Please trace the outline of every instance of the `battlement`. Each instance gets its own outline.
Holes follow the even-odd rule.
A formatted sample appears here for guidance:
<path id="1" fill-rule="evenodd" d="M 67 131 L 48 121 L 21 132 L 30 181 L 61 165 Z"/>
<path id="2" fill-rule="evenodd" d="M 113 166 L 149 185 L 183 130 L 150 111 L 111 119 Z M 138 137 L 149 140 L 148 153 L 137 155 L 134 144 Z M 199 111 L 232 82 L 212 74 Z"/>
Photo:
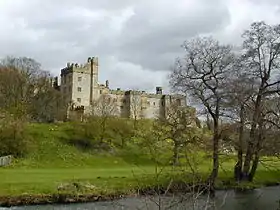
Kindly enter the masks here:
<path id="1" fill-rule="evenodd" d="M 157 87 L 156 90 L 157 90 L 156 93 L 149 93 L 145 91 L 133 90 L 122 90 L 119 88 L 115 89 L 117 90 L 109 89 L 109 93 L 111 94 L 122 95 L 140 95 L 144 97 L 151 98 L 163 99 L 168 97 L 172 99 L 181 99 L 181 100 L 185 99 L 185 97 L 184 95 L 176 94 L 172 95 L 166 94 L 162 94 L 162 89 L 161 87 Z M 99 85 L 104 88 L 105 88 L 105 85 Z"/>
<path id="2" fill-rule="evenodd" d="M 110 95 L 111 94 L 120 95 L 125 95 L 126 91 L 117 89 L 118 90 L 109 90 Z"/>
<path id="3" fill-rule="evenodd" d="M 61 76 L 66 75 L 73 72 L 73 71 L 78 72 L 85 73 L 89 73 L 90 66 L 92 65 L 98 67 L 98 57 L 88 57 L 87 62 L 86 62 L 82 64 L 76 63 L 72 63 L 68 62 L 65 67 L 61 69 Z"/>

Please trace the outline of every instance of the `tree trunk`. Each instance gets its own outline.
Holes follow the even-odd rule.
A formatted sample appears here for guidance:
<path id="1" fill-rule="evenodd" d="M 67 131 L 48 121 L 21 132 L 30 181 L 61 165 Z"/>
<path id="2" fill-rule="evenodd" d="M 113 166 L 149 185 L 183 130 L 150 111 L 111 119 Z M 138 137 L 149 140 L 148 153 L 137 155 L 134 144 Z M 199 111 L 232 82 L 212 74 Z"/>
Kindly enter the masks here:
<path id="1" fill-rule="evenodd" d="M 251 129 L 249 140 L 247 147 L 246 155 L 245 158 L 243 168 L 243 178 L 241 178 L 245 181 L 248 181 L 248 179 L 251 163 L 253 156 L 254 145 L 253 140 L 255 135 L 255 130 L 255 129 L 252 129 Z M 253 132 L 252 130 L 253 130 L 254 130 Z"/>
<path id="2" fill-rule="evenodd" d="M 107 121 L 106 117 L 102 117 L 101 126 L 101 133 L 99 143 L 102 144 L 104 140 L 106 129 L 106 119 Z"/>
<path id="3" fill-rule="evenodd" d="M 173 161 L 172 161 L 174 166 L 179 165 L 179 145 L 177 141 L 175 139 L 174 143 L 173 152 Z"/>
<path id="4" fill-rule="evenodd" d="M 235 180 L 239 182 L 241 179 L 242 181 L 242 173 L 243 155 L 243 146 L 244 128 L 244 105 L 242 104 L 240 108 L 240 120 L 239 133 L 238 150 L 237 158 L 237 162 L 234 169 L 234 176 Z"/>
<path id="5" fill-rule="evenodd" d="M 137 130 L 137 117 L 135 113 L 134 118 L 133 126 L 134 130 Z"/>
<path id="6" fill-rule="evenodd" d="M 252 161 L 255 148 L 255 140 L 257 128 L 257 125 L 259 121 L 259 117 L 261 112 L 261 98 L 262 100 L 261 90 L 258 96 L 257 96 L 254 113 L 253 115 L 252 126 L 250 131 L 249 142 L 248 142 L 246 154 L 244 163 L 243 168 L 243 180 L 245 181 L 249 181 L 249 176 L 250 166 Z"/>
<path id="7" fill-rule="evenodd" d="M 254 178 L 258 165 L 259 161 L 259 152 L 257 152 L 254 156 L 254 157 L 251 170 L 248 177 L 248 181 L 252 182 Z"/>
<path id="8" fill-rule="evenodd" d="M 218 119 L 214 119 L 214 131 L 213 140 L 213 144 L 212 165 L 212 170 L 211 174 L 209 178 L 209 188 L 210 194 L 211 196 L 215 196 L 215 183 L 218 175 L 219 165 L 219 137 L 220 139 L 219 132 L 219 128 Z"/>
<path id="9" fill-rule="evenodd" d="M 261 147 L 263 140 L 263 139 L 265 135 L 264 136 L 263 123 L 261 119 L 261 123 L 259 125 L 259 133 L 256 146 L 255 145 L 254 157 L 251 169 L 248 177 L 248 181 L 252 182 L 254 178 L 258 165 L 260 156 Z"/>

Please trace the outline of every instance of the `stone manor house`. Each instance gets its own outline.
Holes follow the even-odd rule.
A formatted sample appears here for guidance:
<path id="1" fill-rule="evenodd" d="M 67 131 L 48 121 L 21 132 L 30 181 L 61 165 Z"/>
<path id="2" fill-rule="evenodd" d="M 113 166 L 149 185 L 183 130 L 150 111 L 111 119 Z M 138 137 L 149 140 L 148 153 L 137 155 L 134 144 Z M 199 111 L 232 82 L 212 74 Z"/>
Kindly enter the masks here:
<path id="1" fill-rule="evenodd" d="M 99 66 L 97 57 L 89 57 L 86 63 L 84 64 L 67 63 L 67 66 L 61 70 L 60 92 L 61 90 L 64 98 L 69 106 L 67 112 L 67 116 L 70 117 L 76 113 L 89 114 L 93 113 L 102 115 L 107 114 L 127 118 L 150 118 L 165 117 L 167 108 L 171 104 L 175 103 L 179 106 L 186 106 L 186 98 L 182 95 L 166 95 L 162 93 L 162 87 L 156 87 L 155 93 L 148 93 L 144 91 L 137 91 L 133 90 L 125 91 L 118 88 L 114 90 L 110 89 L 108 80 L 103 84 L 99 84 L 98 80 Z"/>

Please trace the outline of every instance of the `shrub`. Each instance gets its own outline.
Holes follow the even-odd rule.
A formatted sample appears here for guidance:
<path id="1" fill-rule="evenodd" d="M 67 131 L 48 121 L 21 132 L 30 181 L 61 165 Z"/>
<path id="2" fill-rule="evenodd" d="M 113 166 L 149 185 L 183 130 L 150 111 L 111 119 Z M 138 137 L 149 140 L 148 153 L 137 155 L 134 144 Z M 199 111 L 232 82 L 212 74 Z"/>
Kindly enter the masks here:
<path id="1" fill-rule="evenodd" d="M 3 156 L 8 155 L 12 155 L 16 157 L 21 157 L 25 155 L 27 153 L 28 149 L 28 135 L 26 131 L 26 124 L 24 120 L 22 119 L 15 119 L 15 118 L 11 116 L 5 115 L 5 117 L 1 119 L 0 120 L 0 155 Z"/>
<path id="2" fill-rule="evenodd" d="M 111 117 L 101 118 L 103 117 L 90 117 L 84 122 L 72 122 L 70 127 L 67 131 L 68 137 L 65 142 L 76 147 L 83 150 L 90 150 L 94 149 L 105 150 L 114 150 L 116 147 L 121 148 L 125 147 L 126 143 L 130 141 L 133 135 L 133 127 L 129 120 Z"/>

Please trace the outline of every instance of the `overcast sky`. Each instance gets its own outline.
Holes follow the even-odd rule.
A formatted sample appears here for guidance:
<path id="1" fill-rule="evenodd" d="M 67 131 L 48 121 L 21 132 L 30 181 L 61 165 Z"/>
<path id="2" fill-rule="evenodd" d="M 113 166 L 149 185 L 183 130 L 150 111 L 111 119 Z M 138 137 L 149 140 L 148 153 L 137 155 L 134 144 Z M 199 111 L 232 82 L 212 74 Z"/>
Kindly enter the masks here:
<path id="1" fill-rule="evenodd" d="M 86 61 L 89 56 L 98 56 L 100 65 L 100 82 L 104 83 L 105 79 L 109 79 L 111 88 L 135 89 L 141 89 L 153 92 L 156 86 L 163 86 L 165 90 L 169 84 L 166 76 L 176 57 L 184 55 L 180 46 L 186 39 L 199 34 L 211 34 L 223 42 L 238 44 L 240 40 L 240 34 L 253 21 L 263 20 L 269 23 L 280 23 L 280 0 L 161 0 L 155 1 L 149 0 L 24 0 L 0 0 L 0 58 L 8 55 L 32 57 L 41 63 L 45 69 L 50 70 L 53 74 L 58 75 L 67 62 L 75 62 L 82 63 Z"/>

